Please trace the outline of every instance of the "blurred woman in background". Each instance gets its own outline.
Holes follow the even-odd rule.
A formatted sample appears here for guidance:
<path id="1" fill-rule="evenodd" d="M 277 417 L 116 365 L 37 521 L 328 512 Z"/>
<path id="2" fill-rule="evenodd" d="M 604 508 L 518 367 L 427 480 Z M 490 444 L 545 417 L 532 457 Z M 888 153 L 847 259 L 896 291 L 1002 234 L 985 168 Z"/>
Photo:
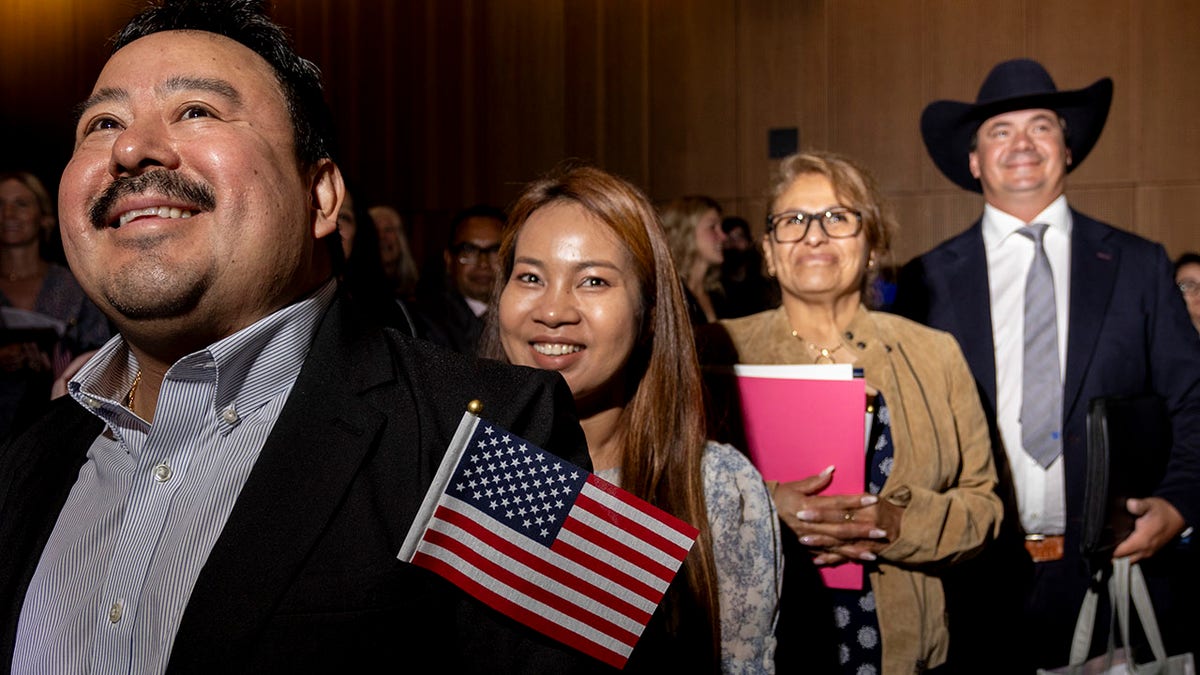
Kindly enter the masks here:
<path id="1" fill-rule="evenodd" d="M 56 227 L 52 202 L 40 179 L 27 172 L 0 172 L 0 325 L 3 329 L 0 355 L 0 436 L 16 431 L 32 420 L 50 400 L 51 384 L 76 356 L 97 348 L 111 337 L 111 330 L 107 320 L 85 295 L 68 269 L 47 260 L 47 245 Z"/>
<path id="2" fill-rule="evenodd" d="M 724 258 L 723 246 L 725 234 L 721 226 L 722 216 L 720 205 L 710 197 L 694 195 L 675 199 L 664 206 L 661 211 L 662 226 L 667 235 L 672 257 L 682 279 L 691 322 L 696 325 L 714 321 L 718 318 L 713 295 L 720 292 L 720 267 Z"/>

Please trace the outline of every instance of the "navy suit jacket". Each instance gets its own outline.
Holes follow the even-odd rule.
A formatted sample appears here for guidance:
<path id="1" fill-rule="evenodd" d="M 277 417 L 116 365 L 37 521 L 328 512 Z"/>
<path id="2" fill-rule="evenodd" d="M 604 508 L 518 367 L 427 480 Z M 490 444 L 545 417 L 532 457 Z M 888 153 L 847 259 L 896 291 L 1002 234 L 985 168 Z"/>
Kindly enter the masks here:
<path id="1" fill-rule="evenodd" d="M 605 670 L 596 662 L 506 619 L 428 572 L 395 558 L 468 401 L 482 400 L 483 416 L 583 467 L 591 467 L 569 389 L 557 374 L 467 359 L 370 324 L 340 297 L 325 315 L 299 377 L 220 536 L 199 575 L 173 645 L 168 672 L 362 672 L 430 669 L 440 672 L 573 672 Z M 40 555 L 101 423 L 72 400 L 64 397 L 39 421 L 0 452 L 0 673 L 9 670 L 23 598 Z"/>
<path id="2" fill-rule="evenodd" d="M 1190 526 L 1200 522 L 1200 342 L 1173 278 L 1173 267 L 1161 246 L 1072 210 L 1069 317 L 1063 405 L 1066 517 L 1064 561 L 1049 568 L 1035 568 L 1024 548 L 1008 466 L 996 423 L 996 377 L 987 265 L 981 221 L 906 265 L 901 272 L 894 311 L 955 335 L 974 375 L 990 426 L 1006 509 L 1005 524 L 998 542 L 976 560 L 948 571 L 944 577 L 951 623 L 951 662 L 967 672 L 1032 672 L 1032 666 L 1059 666 L 1066 662 L 1071 632 L 1090 575 L 1081 551 L 1086 471 L 1086 419 L 1093 397 L 1157 393 L 1165 399 L 1173 428 L 1173 447 L 1164 477 L 1154 494 L 1171 502 Z M 1169 649 L 1197 649 L 1197 619 L 1191 599 L 1197 596 L 1194 553 L 1171 543 L 1144 566 Z M 991 669 L 981 668 L 978 653 L 995 655 Z M 1104 631 L 1097 629 L 1093 649 L 1103 648 Z M 996 645 L 1023 644 L 1025 649 L 995 650 Z"/>
<path id="3" fill-rule="evenodd" d="M 1090 400 L 1100 396 L 1157 393 L 1165 398 L 1172 422 L 1174 445 L 1165 477 L 1155 493 L 1173 503 L 1190 526 L 1200 522 L 1200 343 L 1173 278 L 1173 267 L 1162 246 L 1072 211 L 1069 324 L 1063 400 L 1064 453 L 1067 509 L 1066 548 L 1068 555 L 1078 553 L 1082 524 L 1086 445 L 1086 421 Z M 974 375 L 994 431 L 995 425 L 996 383 L 988 278 L 981 220 L 972 227 L 910 263 L 902 272 L 895 311 L 956 336 Z"/>

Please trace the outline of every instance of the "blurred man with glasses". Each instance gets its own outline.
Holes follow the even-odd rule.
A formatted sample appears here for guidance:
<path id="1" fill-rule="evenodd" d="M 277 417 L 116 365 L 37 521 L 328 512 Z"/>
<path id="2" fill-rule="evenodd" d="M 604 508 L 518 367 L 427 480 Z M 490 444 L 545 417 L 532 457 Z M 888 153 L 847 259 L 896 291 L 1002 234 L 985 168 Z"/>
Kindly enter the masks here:
<path id="1" fill-rule="evenodd" d="M 1175 263 L 1175 279 L 1179 289 L 1185 300 L 1189 315 L 1195 328 L 1200 332 L 1200 253 L 1188 252 L 1180 256 Z"/>
<path id="2" fill-rule="evenodd" d="M 422 301 L 422 312 L 430 325 L 428 338 L 461 353 L 475 355 L 484 324 L 483 315 L 487 309 L 499 268 L 497 256 L 506 215 L 499 209 L 485 205 L 476 205 L 458 212 L 452 219 L 449 238 L 443 256 L 446 268 L 446 287 L 443 292 Z"/>

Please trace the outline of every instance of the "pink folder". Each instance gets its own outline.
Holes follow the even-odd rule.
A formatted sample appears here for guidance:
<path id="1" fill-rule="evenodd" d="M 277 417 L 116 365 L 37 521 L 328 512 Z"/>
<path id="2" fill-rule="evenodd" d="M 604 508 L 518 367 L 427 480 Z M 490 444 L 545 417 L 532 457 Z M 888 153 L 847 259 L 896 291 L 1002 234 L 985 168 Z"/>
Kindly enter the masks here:
<path id="1" fill-rule="evenodd" d="M 865 387 L 863 378 L 855 376 L 851 364 L 773 366 L 735 365 L 748 453 L 765 480 L 791 481 L 818 474 L 831 464 L 836 467 L 831 484 L 824 494 L 857 494 L 865 491 Z M 862 589 L 862 567 L 857 563 L 850 562 L 820 569 L 829 588 Z"/>

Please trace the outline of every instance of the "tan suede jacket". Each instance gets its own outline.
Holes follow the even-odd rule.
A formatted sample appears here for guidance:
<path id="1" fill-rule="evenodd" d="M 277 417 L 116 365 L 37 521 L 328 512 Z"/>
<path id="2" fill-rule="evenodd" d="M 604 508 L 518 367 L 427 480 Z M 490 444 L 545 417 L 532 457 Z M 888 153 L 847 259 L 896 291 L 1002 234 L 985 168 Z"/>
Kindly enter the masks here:
<path id="1" fill-rule="evenodd" d="M 904 508 L 899 538 L 880 554 L 878 571 L 871 574 L 882 640 L 883 674 L 896 675 L 920 672 L 945 662 L 949 640 L 941 579 L 923 572 L 970 557 L 998 535 L 1002 513 L 986 422 L 974 381 L 955 338 L 894 315 L 869 311 L 861 306 L 843 336 L 843 349 L 856 355 L 855 365 L 863 369 L 867 384 L 881 392 L 890 411 L 895 464 L 880 496 Z M 804 345 L 793 337 L 783 308 L 719 323 L 729 339 L 723 350 L 719 344 L 725 339 L 715 327 L 717 339 L 705 339 L 705 363 L 788 364 L 813 362 Z"/>

